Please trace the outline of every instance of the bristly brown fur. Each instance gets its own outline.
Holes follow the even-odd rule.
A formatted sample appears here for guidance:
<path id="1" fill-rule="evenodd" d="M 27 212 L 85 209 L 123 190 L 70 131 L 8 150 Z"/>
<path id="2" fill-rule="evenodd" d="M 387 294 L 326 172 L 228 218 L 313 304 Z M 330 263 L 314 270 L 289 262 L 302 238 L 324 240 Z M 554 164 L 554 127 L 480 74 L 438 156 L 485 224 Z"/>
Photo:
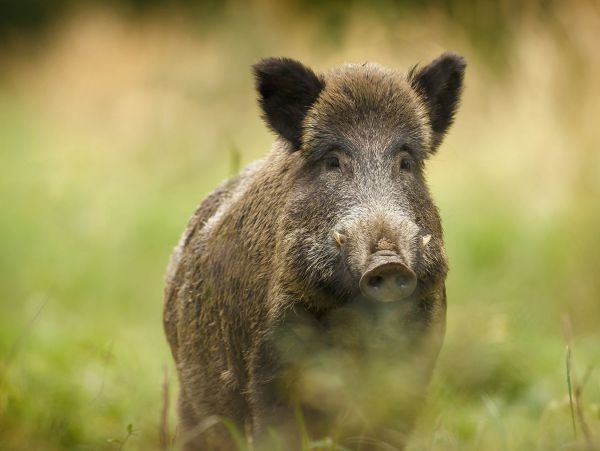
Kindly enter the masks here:
<path id="1" fill-rule="evenodd" d="M 189 450 L 231 450 L 235 445 L 223 421 L 206 428 L 215 418 L 224 418 L 253 436 L 255 450 L 267 445 L 272 427 L 293 450 L 300 443 L 295 407 L 299 405 L 312 438 L 334 433 L 342 443 L 351 436 L 361 435 L 365 442 L 379 440 L 401 448 L 419 407 L 443 338 L 446 312 L 445 283 L 447 264 L 440 218 L 423 176 L 424 162 L 436 149 L 453 118 L 460 94 L 464 64 L 457 56 L 445 56 L 422 69 L 413 69 L 406 75 L 371 64 L 343 66 L 320 76 L 296 61 L 283 58 L 262 60 L 254 67 L 260 103 L 267 123 L 280 136 L 268 155 L 216 189 L 198 208 L 171 258 L 165 288 L 164 328 L 176 363 L 180 385 L 179 404 L 180 428 Z M 359 388 L 352 384 L 366 376 L 352 373 L 377 357 L 388 363 L 409 388 L 390 391 L 394 416 L 371 424 L 363 423 L 372 415 L 348 416 L 349 399 L 337 394 L 321 395 L 310 369 L 325 351 L 355 365 L 329 368 L 329 374 L 354 387 L 345 394 L 351 397 Z M 367 300 L 359 289 L 359 281 L 373 252 L 391 252 L 417 275 L 418 285 L 411 299 L 382 307 Z M 357 394 L 366 413 L 370 406 Z"/>

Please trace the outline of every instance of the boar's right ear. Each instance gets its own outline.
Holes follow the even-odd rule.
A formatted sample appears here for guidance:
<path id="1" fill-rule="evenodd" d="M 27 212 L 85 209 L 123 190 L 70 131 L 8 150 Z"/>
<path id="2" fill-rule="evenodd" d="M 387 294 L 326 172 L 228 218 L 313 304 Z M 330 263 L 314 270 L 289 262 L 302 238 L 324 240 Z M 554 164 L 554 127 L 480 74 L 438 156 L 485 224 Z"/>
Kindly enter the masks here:
<path id="1" fill-rule="evenodd" d="M 309 109 L 316 100 L 324 86 L 324 82 L 311 70 L 297 61 L 287 58 L 268 58 L 260 61 L 253 66 L 256 82 L 256 87 L 259 94 L 259 101 L 265 120 L 271 129 L 290 142 L 293 146 L 294 150 L 298 150 L 302 144 L 302 129 L 303 121 Z"/>
<path id="2" fill-rule="evenodd" d="M 434 152 L 441 142 L 444 135 L 452 123 L 461 95 L 466 62 L 463 57 L 448 51 L 423 68 L 413 69 L 409 74 L 409 80 L 413 88 L 422 96 L 427 108 L 433 133 L 432 150 Z"/>

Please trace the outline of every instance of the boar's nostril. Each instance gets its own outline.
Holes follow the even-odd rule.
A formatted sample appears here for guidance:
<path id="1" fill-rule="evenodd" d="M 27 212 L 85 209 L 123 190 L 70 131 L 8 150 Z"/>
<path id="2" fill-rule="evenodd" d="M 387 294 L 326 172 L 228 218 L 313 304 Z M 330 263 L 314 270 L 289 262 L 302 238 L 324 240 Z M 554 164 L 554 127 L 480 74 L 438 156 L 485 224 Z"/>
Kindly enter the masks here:
<path id="1" fill-rule="evenodd" d="M 383 285 L 384 281 L 383 277 L 376 275 L 371 277 L 370 277 L 367 282 L 369 286 L 373 288 L 373 289 L 377 289 L 381 287 Z"/>
<path id="2" fill-rule="evenodd" d="M 396 284 L 401 290 L 405 290 L 410 287 L 411 284 L 413 279 L 408 275 L 400 275 L 396 277 Z"/>
<path id="3" fill-rule="evenodd" d="M 408 298 L 415 290 L 417 283 L 416 276 L 412 270 L 396 260 L 392 261 L 384 258 L 382 262 L 376 263 L 367 269 L 361 278 L 359 284 L 361 291 L 368 299 L 381 302 L 390 302 L 397 301 Z"/>

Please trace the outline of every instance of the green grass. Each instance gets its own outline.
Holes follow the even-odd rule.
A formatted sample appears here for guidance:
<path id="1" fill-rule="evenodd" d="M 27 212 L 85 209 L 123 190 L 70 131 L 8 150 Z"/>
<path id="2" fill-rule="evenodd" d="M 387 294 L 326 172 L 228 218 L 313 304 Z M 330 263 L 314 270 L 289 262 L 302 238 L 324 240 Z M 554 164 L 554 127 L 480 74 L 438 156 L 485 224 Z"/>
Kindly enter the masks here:
<path id="1" fill-rule="evenodd" d="M 263 54 L 291 54 L 321 69 L 346 61 L 372 60 L 400 68 L 433 57 L 446 46 L 464 52 L 470 60 L 465 99 L 452 132 L 429 168 L 429 178 L 444 221 L 451 270 L 448 281 L 449 313 L 447 335 L 426 405 L 409 446 L 409 450 L 578 450 L 586 447 L 582 416 L 596 441 L 600 440 L 600 277 L 600 208 L 600 140 L 597 133 L 600 63 L 588 56 L 597 18 L 582 4 L 568 11 L 560 10 L 562 22 L 544 23 L 532 16 L 514 24 L 514 40 L 501 77 L 489 72 L 469 41 L 447 18 L 435 16 L 435 27 L 424 28 L 416 16 L 392 25 L 354 7 L 337 44 L 314 50 L 323 31 L 309 18 L 284 9 L 269 13 L 257 6 L 225 14 L 220 25 L 200 31 L 167 20 L 129 23 L 104 14 L 83 15 L 65 23 L 51 42 L 31 58 L 11 55 L 0 80 L 0 448 L 9 450 L 158 449 L 164 367 L 170 376 L 170 433 L 175 432 L 176 377 L 161 325 L 163 276 L 169 254 L 198 202 L 239 164 L 243 165 L 265 153 L 272 139 L 259 120 L 248 65 Z M 565 367 L 566 355 L 561 320 L 566 314 L 572 322 L 570 372 Z M 309 437 L 307 444 L 333 446 L 326 438 Z M 584 16 L 589 18 L 574 30 L 567 24 Z M 588 368 L 592 368 L 579 395 L 574 381 L 581 384 Z M 260 32 L 254 25 L 258 17 L 264 22 Z"/>

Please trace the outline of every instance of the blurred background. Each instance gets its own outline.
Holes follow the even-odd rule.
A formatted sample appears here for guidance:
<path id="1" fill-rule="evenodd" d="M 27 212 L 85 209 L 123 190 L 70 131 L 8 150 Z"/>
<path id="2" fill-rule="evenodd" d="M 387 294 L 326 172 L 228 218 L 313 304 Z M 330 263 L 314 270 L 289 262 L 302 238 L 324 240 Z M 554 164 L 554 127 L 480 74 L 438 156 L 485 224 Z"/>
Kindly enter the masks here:
<path id="1" fill-rule="evenodd" d="M 464 99 L 455 124 L 437 156 L 429 162 L 428 177 L 443 218 L 451 270 L 448 281 L 449 312 L 447 334 L 427 403 L 408 449 L 413 450 L 523 450 L 584 449 L 600 439 L 600 87 L 600 4 L 593 0 L 483 1 L 273 1 L 88 1 L 0 0 L 0 448 L 8 450 L 159 449 L 164 373 L 168 373 L 170 433 L 175 431 L 176 377 L 161 325 L 163 277 L 169 255 L 197 204 L 221 181 L 267 152 L 273 139 L 260 119 L 249 66 L 263 56 L 292 56 L 320 71 L 345 62 L 372 61 L 403 70 L 452 49 L 468 59 Z"/>

